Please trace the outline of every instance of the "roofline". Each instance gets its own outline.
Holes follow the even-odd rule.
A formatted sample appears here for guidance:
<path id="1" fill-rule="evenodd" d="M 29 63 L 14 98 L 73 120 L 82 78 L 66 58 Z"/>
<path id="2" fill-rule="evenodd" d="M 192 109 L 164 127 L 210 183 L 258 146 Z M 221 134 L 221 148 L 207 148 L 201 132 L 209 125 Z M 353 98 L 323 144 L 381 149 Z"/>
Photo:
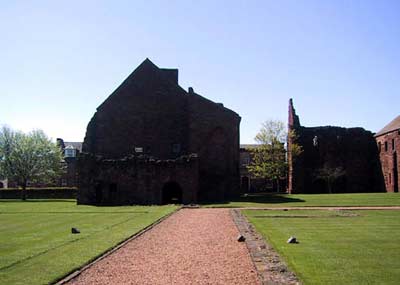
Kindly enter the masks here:
<path id="1" fill-rule="evenodd" d="M 400 128 L 396 129 L 392 129 L 394 130 L 387 131 L 383 133 L 377 133 L 373 136 L 375 137 L 379 137 L 387 134 L 392 132 L 399 131 L 400 129 Z"/>

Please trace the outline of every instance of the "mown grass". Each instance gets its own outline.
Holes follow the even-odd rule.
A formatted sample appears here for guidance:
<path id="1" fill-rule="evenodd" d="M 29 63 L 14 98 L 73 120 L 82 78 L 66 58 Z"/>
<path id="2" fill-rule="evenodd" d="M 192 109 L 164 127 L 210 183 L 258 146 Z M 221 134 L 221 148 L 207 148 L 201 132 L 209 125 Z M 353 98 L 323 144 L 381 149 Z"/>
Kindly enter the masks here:
<path id="1" fill-rule="evenodd" d="M 236 207 L 240 208 L 245 207 L 299 207 L 322 206 L 400 206 L 400 193 L 384 193 L 340 194 L 272 194 L 261 193 L 257 194 L 249 194 L 230 201 L 228 201 L 221 203 L 216 203 L 204 204 L 205 207 Z"/>
<path id="2" fill-rule="evenodd" d="M 101 207 L 77 205 L 75 200 L 31 200 L 27 202 L 7 200 L 0 200 L 0 284 L 46 284 L 51 283 L 83 265 L 160 218 L 176 209 L 176 206 L 134 206 L 112 207 Z M 82 232 L 79 234 L 71 234 L 71 227 L 76 227 Z"/>
<path id="3" fill-rule="evenodd" d="M 329 211 L 303 210 L 277 211 L 245 210 L 244 213 L 249 220 L 264 237 L 278 252 L 305 284 L 399 284 L 400 280 L 400 211 L 391 210 L 379 211 L 373 210 L 351 211 Z M 298 239 L 300 244 L 286 244 L 287 239 L 294 234 Z"/>

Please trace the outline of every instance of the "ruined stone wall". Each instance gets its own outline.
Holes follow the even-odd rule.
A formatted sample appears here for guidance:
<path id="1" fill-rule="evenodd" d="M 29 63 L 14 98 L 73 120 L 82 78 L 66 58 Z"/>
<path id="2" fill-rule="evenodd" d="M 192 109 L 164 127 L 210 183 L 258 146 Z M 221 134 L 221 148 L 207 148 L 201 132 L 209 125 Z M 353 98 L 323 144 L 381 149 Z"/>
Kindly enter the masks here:
<path id="1" fill-rule="evenodd" d="M 288 188 L 288 193 L 327 193 L 329 188 L 326 179 L 321 178 L 320 173 L 322 169 L 327 169 L 331 170 L 338 169 L 342 169 L 342 174 L 334 180 L 331 191 L 335 193 L 378 192 L 384 191 L 379 159 L 378 150 L 372 133 L 361 128 L 345 128 L 328 126 L 322 127 L 302 127 L 294 110 L 292 102 L 289 103 L 289 117 L 292 117 L 292 121 L 289 120 L 289 130 L 295 131 L 298 139 L 289 139 L 288 148 L 288 161 L 289 165 Z M 291 144 L 296 143 L 302 147 L 303 151 L 301 155 L 295 158 L 291 155 Z"/>
<path id="2" fill-rule="evenodd" d="M 381 167 L 387 192 L 399 192 L 400 179 L 399 175 L 400 169 L 400 161 L 399 157 L 400 149 L 400 130 L 396 130 L 376 137 L 377 144 L 378 146 L 381 164 Z"/>
<path id="3" fill-rule="evenodd" d="M 106 159 L 87 154 L 82 154 L 79 161 L 81 170 L 87 172 L 80 175 L 78 198 L 78 203 L 83 204 L 113 205 L 134 204 L 162 204 L 163 187 L 168 182 L 173 181 L 179 184 L 182 189 L 182 202 L 186 204 L 197 202 L 198 176 L 198 160 L 196 155 L 186 156 L 182 156 L 173 160 L 157 160 L 151 157 L 143 156 L 133 156 L 122 159 Z"/>

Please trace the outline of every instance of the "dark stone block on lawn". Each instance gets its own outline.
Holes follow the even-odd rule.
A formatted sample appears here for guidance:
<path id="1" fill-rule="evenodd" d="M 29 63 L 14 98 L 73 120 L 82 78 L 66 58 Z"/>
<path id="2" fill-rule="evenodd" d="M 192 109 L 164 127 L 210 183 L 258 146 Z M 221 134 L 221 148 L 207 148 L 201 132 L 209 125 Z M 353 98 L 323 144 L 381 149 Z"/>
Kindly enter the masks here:
<path id="1" fill-rule="evenodd" d="M 287 241 L 287 243 L 299 243 L 296 238 L 297 237 L 291 236 Z"/>
<path id="2" fill-rule="evenodd" d="M 73 227 L 72 229 L 71 227 L 71 233 L 74 234 L 79 234 L 80 233 L 79 229 Z"/>
<path id="3" fill-rule="evenodd" d="M 244 242 L 246 239 L 244 236 L 239 234 L 237 238 L 237 241 L 240 242 Z"/>

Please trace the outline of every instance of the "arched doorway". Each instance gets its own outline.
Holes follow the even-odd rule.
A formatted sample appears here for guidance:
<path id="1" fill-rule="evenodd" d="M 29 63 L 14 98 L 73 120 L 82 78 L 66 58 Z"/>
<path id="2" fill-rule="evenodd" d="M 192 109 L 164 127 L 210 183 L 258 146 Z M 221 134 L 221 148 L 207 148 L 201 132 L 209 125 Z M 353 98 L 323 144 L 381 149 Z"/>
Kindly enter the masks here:
<path id="1" fill-rule="evenodd" d="M 102 182 L 97 182 L 95 185 L 95 202 L 97 205 L 101 205 L 103 202 L 103 189 L 102 189 L 103 187 Z"/>
<path id="2" fill-rule="evenodd" d="M 243 176 L 241 182 L 241 184 L 242 192 L 245 193 L 249 192 L 249 187 L 250 189 L 249 185 L 250 187 L 249 178 L 247 176 Z"/>
<path id="3" fill-rule="evenodd" d="M 162 204 L 181 204 L 182 202 L 182 189 L 178 183 L 172 181 L 170 182 L 165 183 L 162 189 Z"/>

